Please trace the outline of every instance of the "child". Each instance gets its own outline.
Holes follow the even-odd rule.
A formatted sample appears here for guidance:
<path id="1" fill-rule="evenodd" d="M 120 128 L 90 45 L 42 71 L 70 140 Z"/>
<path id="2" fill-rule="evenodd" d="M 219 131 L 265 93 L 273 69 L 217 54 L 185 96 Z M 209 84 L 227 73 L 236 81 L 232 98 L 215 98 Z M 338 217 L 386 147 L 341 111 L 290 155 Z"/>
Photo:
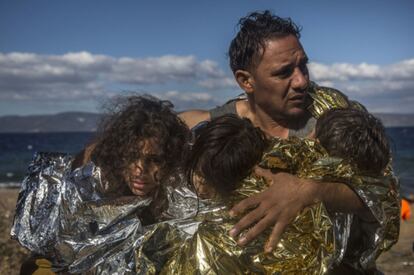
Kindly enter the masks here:
<path id="1" fill-rule="evenodd" d="M 91 153 L 91 159 L 103 172 L 103 178 L 109 182 L 106 192 L 110 195 L 130 195 L 147 196 L 155 191 L 157 186 L 171 176 L 177 174 L 177 169 L 181 168 L 187 151 L 189 130 L 171 109 L 172 104 L 167 101 L 161 101 L 149 96 L 131 96 L 120 100 L 114 105 L 104 121 L 102 127 L 102 131 Z"/>
<path id="2" fill-rule="evenodd" d="M 315 137 L 324 148 L 326 149 L 330 156 L 346 159 L 355 164 L 356 168 L 362 173 L 377 176 L 382 175 L 391 157 L 390 147 L 384 126 L 380 121 L 372 115 L 363 111 L 352 109 L 338 109 L 326 112 L 321 116 L 317 122 L 315 129 Z"/>
<path id="3" fill-rule="evenodd" d="M 230 206 L 238 201 L 262 190 L 266 187 L 266 182 L 261 178 L 251 173 L 254 166 L 260 161 L 260 166 L 270 169 L 274 172 L 285 171 L 296 174 L 300 177 L 344 181 L 353 180 L 358 174 L 378 176 L 382 174 L 390 158 L 390 151 L 383 125 L 374 116 L 362 111 L 348 109 L 329 111 L 318 120 L 315 135 L 319 142 L 309 139 L 302 140 L 294 137 L 286 140 L 275 139 L 267 140 L 263 132 L 254 126 L 246 119 L 241 119 L 230 114 L 213 120 L 196 133 L 197 138 L 190 157 L 188 173 L 191 181 L 195 180 L 195 188 L 206 198 L 214 198 Z M 204 219 L 195 235 L 182 245 L 172 259 L 163 267 L 165 272 L 180 272 L 192 270 L 224 272 L 257 273 L 274 273 L 283 272 L 295 274 L 318 274 L 326 272 L 334 260 L 334 246 L 332 226 L 330 219 L 323 205 L 319 203 L 304 210 L 285 231 L 278 246 L 272 253 L 265 254 L 261 251 L 266 238 L 262 236 L 244 249 L 237 246 L 236 242 L 229 237 L 227 232 L 236 221 L 226 215 L 226 210 Z M 221 217 L 222 223 L 218 224 L 216 219 Z M 353 151 L 349 151 L 350 147 L 357 148 Z"/>
<path id="4" fill-rule="evenodd" d="M 225 194 L 236 189 L 241 180 L 249 175 L 255 165 L 263 158 L 261 165 L 270 166 L 273 164 L 266 164 L 266 158 L 272 157 L 273 162 L 277 158 L 286 163 L 275 165 L 274 169 L 285 170 L 291 173 L 297 173 L 299 166 L 308 165 L 310 161 L 315 161 L 326 153 L 312 140 L 315 139 L 328 152 L 329 156 L 343 159 L 356 166 L 359 172 L 375 176 L 380 176 L 389 162 L 391 155 L 388 141 L 384 127 L 381 122 L 369 113 L 353 109 L 337 109 L 325 112 L 317 121 L 314 132 L 309 139 L 302 140 L 292 137 L 284 141 L 278 139 L 268 140 L 260 129 L 255 127 L 246 119 L 241 119 L 233 115 L 227 115 L 217 118 L 201 129 L 196 129 L 197 140 L 193 147 L 192 152 L 188 161 L 189 172 L 199 174 L 203 178 L 205 183 L 219 193 Z M 284 150 L 270 150 L 264 155 L 266 149 L 273 144 L 286 144 L 279 146 Z M 303 160 L 310 151 L 314 151 L 318 154 L 310 154 L 311 160 Z"/>
<path id="5" fill-rule="evenodd" d="M 23 182 L 11 235 L 31 251 L 46 258 L 52 259 L 54 270 L 67 271 L 78 273 L 85 271 L 102 261 L 102 253 L 112 253 L 120 257 L 117 263 L 120 267 L 124 261 L 126 267 L 127 256 L 132 254 L 116 254 L 122 243 L 131 250 L 128 238 L 139 238 L 142 234 L 143 224 L 152 223 L 165 205 L 165 199 L 162 195 L 162 186 L 174 183 L 182 169 L 188 146 L 190 131 L 172 110 L 172 103 L 147 96 L 131 96 L 117 99 L 104 119 L 100 135 L 90 153 L 90 161 L 72 172 L 69 158 L 47 154 L 32 163 L 29 174 Z M 26 265 L 25 269 L 37 269 L 36 265 L 30 266 Z"/>

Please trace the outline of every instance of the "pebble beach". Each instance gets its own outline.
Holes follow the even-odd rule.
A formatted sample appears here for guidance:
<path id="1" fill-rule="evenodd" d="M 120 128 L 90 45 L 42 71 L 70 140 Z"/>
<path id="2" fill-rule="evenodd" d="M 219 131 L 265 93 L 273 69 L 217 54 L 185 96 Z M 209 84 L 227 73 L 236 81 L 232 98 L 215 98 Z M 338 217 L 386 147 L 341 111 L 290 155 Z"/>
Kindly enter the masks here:
<path id="1" fill-rule="evenodd" d="M 14 214 L 15 207 L 18 194 L 18 189 L 6 188 L 1 188 L 0 191 L 0 274 L 19 274 L 21 262 L 28 257 L 29 253 L 26 249 L 20 246 L 17 241 L 10 239 L 10 230 Z M 397 244 L 393 246 L 390 250 L 381 255 L 377 261 L 377 264 L 380 270 L 386 274 L 394 274 L 398 275 L 409 274 L 414 274 L 414 254 L 413 250 L 414 234 L 414 218 L 412 217 L 407 221 L 402 221 L 401 226 L 399 240 Z M 414 205 L 412 205 L 412 209 L 414 210 Z"/>

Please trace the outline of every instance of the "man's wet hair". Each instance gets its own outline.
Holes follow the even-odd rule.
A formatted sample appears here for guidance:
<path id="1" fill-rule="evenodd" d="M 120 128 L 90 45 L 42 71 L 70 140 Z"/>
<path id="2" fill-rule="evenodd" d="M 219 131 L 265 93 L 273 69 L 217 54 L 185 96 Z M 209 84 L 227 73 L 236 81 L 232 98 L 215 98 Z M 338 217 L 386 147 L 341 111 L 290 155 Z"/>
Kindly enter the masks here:
<path id="1" fill-rule="evenodd" d="M 382 173 L 389 162 L 391 155 L 389 142 L 383 125 L 380 120 L 367 112 L 353 109 L 333 109 L 325 113 L 318 119 L 315 130 L 315 135 L 322 146 L 326 149 L 330 156 L 348 159 L 358 167 L 359 171 L 377 175 Z"/>
<path id="2" fill-rule="evenodd" d="M 242 18 L 239 21 L 240 30 L 232 41 L 230 45 L 228 54 L 231 68 L 234 74 L 238 70 L 246 70 L 250 69 L 260 61 L 267 40 L 277 38 L 281 38 L 292 35 L 299 39 L 301 28 L 296 25 L 290 18 L 282 18 L 273 14 L 268 10 L 261 12 L 253 12 Z"/>
<path id="3" fill-rule="evenodd" d="M 189 178 L 189 182 L 193 182 L 194 174 L 197 174 L 203 178 L 208 185 L 213 187 L 220 194 L 227 194 L 236 189 L 241 181 L 250 174 L 253 168 L 260 160 L 267 146 L 267 140 L 263 132 L 252 124 L 247 118 L 240 118 L 236 115 L 228 114 L 214 119 L 198 130 L 196 134 L 196 138 L 187 162 L 187 175 Z"/>

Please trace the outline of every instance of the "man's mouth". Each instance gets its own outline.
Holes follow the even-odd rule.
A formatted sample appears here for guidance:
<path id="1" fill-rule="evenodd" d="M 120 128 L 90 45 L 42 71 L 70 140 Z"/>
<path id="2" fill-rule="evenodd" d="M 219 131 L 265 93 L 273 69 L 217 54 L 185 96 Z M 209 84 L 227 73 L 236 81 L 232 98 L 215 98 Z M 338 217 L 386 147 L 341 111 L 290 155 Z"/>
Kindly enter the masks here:
<path id="1" fill-rule="evenodd" d="M 301 103 L 305 101 L 306 95 L 307 94 L 298 94 L 296 95 L 295 95 L 289 98 L 289 102 L 290 101 Z"/>

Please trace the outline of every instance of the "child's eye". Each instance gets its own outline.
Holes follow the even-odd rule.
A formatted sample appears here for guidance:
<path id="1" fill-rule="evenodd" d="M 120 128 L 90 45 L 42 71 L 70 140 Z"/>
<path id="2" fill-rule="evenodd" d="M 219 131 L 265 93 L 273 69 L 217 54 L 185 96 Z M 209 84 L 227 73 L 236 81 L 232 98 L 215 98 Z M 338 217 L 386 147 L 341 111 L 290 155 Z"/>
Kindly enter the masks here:
<path id="1" fill-rule="evenodd" d="M 158 164 L 162 162 L 161 156 L 155 155 L 148 155 L 150 156 L 145 156 L 145 162 L 149 163 Z"/>

